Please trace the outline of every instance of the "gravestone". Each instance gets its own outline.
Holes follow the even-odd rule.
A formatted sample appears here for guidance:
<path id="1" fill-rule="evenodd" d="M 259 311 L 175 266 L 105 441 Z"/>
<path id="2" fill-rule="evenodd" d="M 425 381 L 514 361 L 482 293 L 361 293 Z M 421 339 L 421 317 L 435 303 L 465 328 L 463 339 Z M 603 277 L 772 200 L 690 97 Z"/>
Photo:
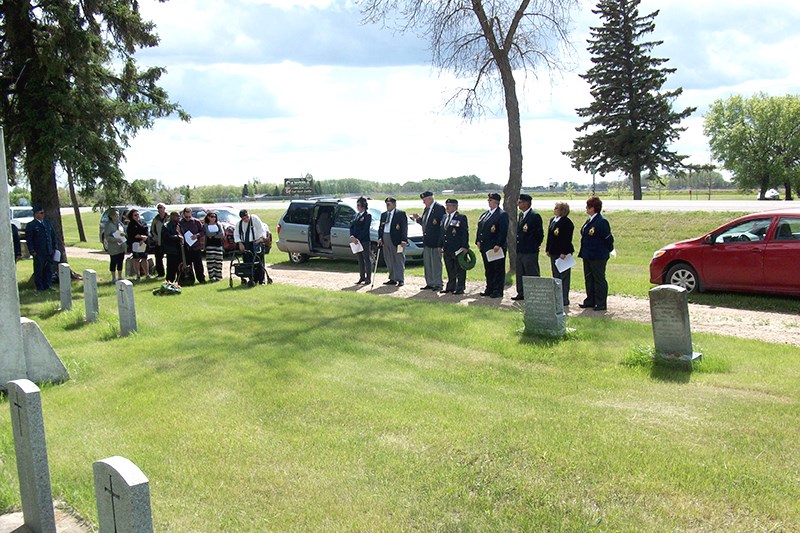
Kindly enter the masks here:
<path id="1" fill-rule="evenodd" d="M 153 528 L 148 479 L 134 463 L 124 457 L 114 456 L 94 463 L 93 467 L 95 491 L 97 505 L 99 533 L 153 533 Z"/>
<path id="2" fill-rule="evenodd" d="M 688 293 L 686 289 L 675 285 L 660 285 L 650 290 L 649 295 L 651 318 L 656 353 L 665 360 L 687 363 L 698 360 L 702 357 L 701 353 L 693 351 L 688 306 Z"/>
<path id="3" fill-rule="evenodd" d="M 11 419 L 24 520 L 25 525 L 34 533 L 56 533 L 54 509 L 52 499 L 40 390 L 34 383 L 26 379 L 9 381 L 7 386 L 9 404 L 11 409 Z"/>
<path id="4" fill-rule="evenodd" d="M 97 282 L 97 276 L 96 271 L 87 268 L 83 273 L 84 295 L 86 322 L 95 322 L 99 313 L 99 304 Z"/>
<path id="5" fill-rule="evenodd" d="M 131 333 L 137 331 L 137 325 L 134 300 L 133 283 L 128 280 L 121 280 L 116 282 L 117 292 L 118 307 L 120 326 L 120 336 L 127 336 Z"/>
<path id="6" fill-rule="evenodd" d="M 59 263 L 58 268 L 59 286 L 60 294 L 61 310 L 64 311 L 71 310 L 72 306 L 71 270 L 68 263 Z"/>
<path id="7" fill-rule="evenodd" d="M 566 314 L 564 313 L 562 288 L 560 279 L 541 277 L 523 276 L 523 286 L 525 298 L 524 303 L 524 314 L 525 332 L 530 334 L 557 337 L 564 336 L 566 332 Z"/>

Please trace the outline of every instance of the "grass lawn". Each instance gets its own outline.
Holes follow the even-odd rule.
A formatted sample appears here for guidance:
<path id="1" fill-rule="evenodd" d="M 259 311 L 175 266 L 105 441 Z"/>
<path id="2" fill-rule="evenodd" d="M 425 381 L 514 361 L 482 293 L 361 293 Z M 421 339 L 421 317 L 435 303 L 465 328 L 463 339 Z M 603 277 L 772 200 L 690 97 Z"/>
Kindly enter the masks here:
<path id="1" fill-rule="evenodd" d="M 795 530 L 800 528 L 800 440 L 796 439 L 800 399 L 800 349 L 699 333 L 693 338 L 706 360 L 692 373 L 651 365 L 641 356 L 653 342 L 649 326 L 601 319 L 569 319 L 576 331 L 558 342 L 521 337 L 521 315 L 515 312 L 274 285 L 249 289 L 218 284 L 187 288 L 181 296 L 154 297 L 151 282 L 135 286 L 139 334 L 119 339 L 113 286 L 101 285 L 100 321 L 84 325 L 78 283 L 74 311 L 57 313 L 57 292 L 43 297 L 21 287 L 22 313 L 38 321 L 72 374 L 72 381 L 42 390 L 53 491 L 87 518 L 96 521 L 91 462 L 117 454 L 133 460 L 150 479 L 155 530 L 174 532 L 259 531 L 542 530 L 660 531 L 667 530 Z M 0 508 L 19 506 L 8 404 L 0 408 Z M 19 264 L 18 279 L 30 277 L 30 262 Z M 94 261 L 73 261 L 75 270 L 98 267 Z"/>

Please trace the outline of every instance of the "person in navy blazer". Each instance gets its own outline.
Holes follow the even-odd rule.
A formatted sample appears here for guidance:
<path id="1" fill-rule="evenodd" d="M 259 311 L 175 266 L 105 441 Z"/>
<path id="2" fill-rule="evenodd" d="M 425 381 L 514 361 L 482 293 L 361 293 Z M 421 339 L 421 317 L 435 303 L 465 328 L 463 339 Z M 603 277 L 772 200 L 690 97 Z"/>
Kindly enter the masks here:
<path id="1" fill-rule="evenodd" d="M 381 214 L 378 237 L 378 246 L 382 247 L 382 251 L 389 273 L 389 278 L 383 285 L 396 285 L 400 287 L 404 285 L 405 248 L 408 244 L 408 223 L 406 213 L 396 208 L 396 200 L 392 197 L 387 197 L 385 201 L 387 210 Z"/>
<path id="2" fill-rule="evenodd" d="M 570 211 L 569 203 L 560 201 L 555 203 L 554 212 L 554 216 L 550 221 L 548 227 L 547 238 L 545 250 L 550 259 L 553 278 L 561 279 L 562 283 L 563 305 L 568 307 L 569 303 L 569 294 L 572 268 L 568 269 L 560 273 L 555 263 L 557 259 L 565 259 L 567 255 L 574 253 L 574 247 L 572 242 L 574 230 L 574 225 L 568 216 Z"/>
<path id="3" fill-rule="evenodd" d="M 426 285 L 420 289 L 439 291 L 443 288 L 442 273 L 442 221 L 445 215 L 445 207 L 435 201 L 433 193 L 428 190 L 419 195 L 425 206 L 425 210 L 421 216 L 414 213 L 413 217 L 417 223 L 421 224 L 423 229 L 423 263 Z"/>
<path id="4" fill-rule="evenodd" d="M 588 199 L 586 205 L 586 213 L 590 217 L 581 228 L 581 243 L 579 255 L 583 260 L 583 266 L 587 296 L 584 301 L 579 307 L 593 309 L 597 311 L 605 311 L 607 307 L 608 284 L 606 278 L 606 265 L 609 258 L 610 252 L 614 250 L 614 241 L 609 222 L 601 215 L 602 207 L 602 201 L 594 195 Z"/>
<path id="5" fill-rule="evenodd" d="M 368 202 L 363 196 L 358 198 L 356 203 L 357 211 L 350 225 L 350 242 L 356 244 L 360 243 L 364 247 L 362 251 L 356 254 L 358 259 L 360 279 L 355 284 L 370 284 L 371 280 L 372 264 L 371 266 L 370 229 L 372 221 L 371 215 L 368 211 Z"/>
<path id="6" fill-rule="evenodd" d="M 515 271 L 517 294 L 512 300 L 524 300 L 523 276 L 540 276 L 540 270 L 538 260 L 538 255 L 544 236 L 542 217 L 532 209 L 532 197 L 527 194 L 519 194 L 518 207 L 520 211 L 516 236 L 516 260 Z"/>
<path id="7" fill-rule="evenodd" d="M 488 195 L 489 209 L 481 215 L 478 221 L 476 244 L 482 256 L 486 279 L 486 288 L 480 295 L 495 298 L 502 298 L 505 279 L 505 257 L 489 262 L 485 253 L 491 250 L 498 252 L 502 250 L 504 254 L 507 250 L 507 235 L 509 224 L 509 217 L 499 206 L 501 199 L 500 194 L 492 193 Z"/>
<path id="8" fill-rule="evenodd" d="M 458 200 L 449 198 L 446 202 L 446 213 L 442 227 L 442 247 L 445 266 L 448 278 L 446 287 L 439 293 L 452 293 L 458 295 L 465 293 L 466 270 L 460 265 L 457 253 L 465 253 L 469 248 L 469 235 L 468 220 L 466 216 L 458 212 Z"/>

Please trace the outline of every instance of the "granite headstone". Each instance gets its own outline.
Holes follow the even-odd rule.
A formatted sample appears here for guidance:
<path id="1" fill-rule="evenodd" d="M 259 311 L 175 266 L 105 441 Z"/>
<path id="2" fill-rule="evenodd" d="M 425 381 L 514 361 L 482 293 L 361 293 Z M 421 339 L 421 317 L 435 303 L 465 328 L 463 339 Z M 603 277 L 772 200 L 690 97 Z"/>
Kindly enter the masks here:
<path id="1" fill-rule="evenodd" d="M 121 280 L 116 282 L 118 307 L 120 326 L 120 336 L 126 336 L 137 331 L 137 324 L 134 299 L 133 283 L 128 280 Z"/>
<path id="2" fill-rule="evenodd" d="M 86 321 L 88 322 L 92 322 L 96 321 L 99 313 L 99 305 L 97 281 L 97 275 L 95 270 L 86 269 L 83 273 L 84 297 Z"/>
<path id="3" fill-rule="evenodd" d="M 564 336 L 566 332 L 566 314 L 564 313 L 562 288 L 560 279 L 542 277 L 526 276 L 522 278 L 525 297 L 524 304 L 524 314 L 525 332 L 529 334 L 556 337 Z"/>
<path id="4" fill-rule="evenodd" d="M 650 290 L 649 295 L 651 318 L 656 353 L 665 360 L 687 363 L 700 359 L 703 354 L 693 351 L 688 305 L 688 293 L 686 289 L 675 285 L 660 285 Z"/>
<path id="5" fill-rule="evenodd" d="M 72 306 L 71 270 L 69 264 L 65 263 L 59 263 L 58 268 L 59 287 L 60 293 L 61 310 L 64 311 L 71 310 Z"/>
<path id="6" fill-rule="evenodd" d="M 134 463 L 124 457 L 114 456 L 94 463 L 93 467 L 95 494 L 97 504 L 99 533 L 153 533 L 152 517 L 148 479 Z"/>

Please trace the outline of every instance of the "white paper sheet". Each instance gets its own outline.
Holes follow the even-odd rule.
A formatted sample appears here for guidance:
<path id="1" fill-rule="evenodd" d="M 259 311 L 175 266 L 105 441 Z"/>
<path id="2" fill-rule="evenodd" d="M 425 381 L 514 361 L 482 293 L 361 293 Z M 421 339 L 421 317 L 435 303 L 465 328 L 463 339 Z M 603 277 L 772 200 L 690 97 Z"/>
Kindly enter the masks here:
<path id="1" fill-rule="evenodd" d="M 610 256 L 613 258 L 616 258 L 617 256 L 616 248 L 610 252 Z"/>
<path id="2" fill-rule="evenodd" d="M 403 244 L 399 244 L 398 246 L 397 244 L 397 253 L 403 253 L 404 249 L 405 248 L 401 245 Z"/>
<path id="3" fill-rule="evenodd" d="M 184 239 L 187 246 L 191 247 L 197 240 L 193 236 L 192 232 L 187 230 L 184 235 Z"/>
<path id="4" fill-rule="evenodd" d="M 124 239 L 121 231 L 118 230 L 112 234 L 112 237 L 118 241 L 122 241 Z"/>
<path id="5" fill-rule="evenodd" d="M 559 272 L 563 272 L 571 268 L 577 264 L 577 262 L 572 254 L 567 254 L 564 259 L 558 258 L 555 261 L 555 265 Z"/>
<path id="6" fill-rule="evenodd" d="M 61 258 L 61 254 L 60 250 L 55 250 L 53 256 L 53 262 L 59 262 Z"/>
<path id="7" fill-rule="evenodd" d="M 493 248 L 486 252 L 486 257 L 488 262 L 491 262 L 505 258 L 505 254 L 502 248 L 496 253 Z"/>
<path id="8" fill-rule="evenodd" d="M 350 245 L 353 254 L 355 254 L 359 253 L 363 251 L 363 246 L 360 242 L 356 243 L 351 242 Z"/>
<path id="9" fill-rule="evenodd" d="M 209 224 L 208 227 L 209 232 L 214 233 L 216 233 L 218 230 L 219 229 L 217 225 L 215 224 Z"/>
<path id="10" fill-rule="evenodd" d="M 142 242 L 138 241 L 132 244 L 132 251 L 137 253 L 141 253 L 146 251 L 146 244 Z"/>

